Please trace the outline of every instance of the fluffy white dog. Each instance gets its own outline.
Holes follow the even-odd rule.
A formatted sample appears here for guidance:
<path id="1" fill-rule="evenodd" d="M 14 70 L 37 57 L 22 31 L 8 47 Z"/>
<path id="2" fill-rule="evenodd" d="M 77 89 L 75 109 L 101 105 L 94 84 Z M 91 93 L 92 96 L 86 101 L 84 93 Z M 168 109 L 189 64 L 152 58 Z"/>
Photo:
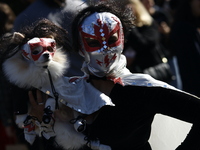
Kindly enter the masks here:
<path id="1" fill-rule="evenodd" d="M 16 123 L 20 126 L 23 124 L 25 126 L 24 131 L 26 140 L 32 144 L 34 141 L 36 135 L 42 135 L 48 139 L 54 136 L 57 143 L 65 149 L 67 150 L 78 149 L 85 145 L 89 146 L 91 149 L 104 150 L 110 150 L 110 147 L 105 145 L 100 144 L 100 141 L 90 141 L 86 140 L 86 135 L 81 133 L 85 128 L 86 122 L 91 115 L 95 115 L 98 111 L 98 109 L 104 105 L 112 105 L 108 99 L 108 103 L 102 99 L 102 95 L 95 91 L 91 93 L 98 93 L 93 96 L 99 95 L 100 102 L 96 101 L 95 103 L 91 101 L 95 101 L 92 95 L 88 95 L 87 89 L 92 91 L 92 85 L 88 89 L 88 84 L 81 78 L 64 78 L 63 75 L 66 70 L 68 66 L 67 59 L 66 55 L 61 50 L 56 48 L 56 41 L 52 38 L 40 38 L 36 37 L 31 39 L 26 43 L 21 46 L 15 47 L 17 52 L 11 57 L 5 60 L 3 64 L 3 69 L 6 76 L 12 84 L 13 83 L 22 88 L 31 88 L 33 87 L 39 89 L 52 97 L 47 100 L 45 105 L 45 109 L 43 119 L 43 121 L 34 120 L 29 116 L 18 116 Z M 11 43 L 24 38 L 24 35 L 20 33 L 15 33 L 12 38 Z M 88 103 L 93 104 L 93 108 L 87 110 L 85 105 L 89 105 L 84 100 L 89 98 L 85 95 L 91 96 L 92 100 Z M 58 103 L 60 109 L 56 110 L 57 106 L 55 105 Z M 80 98 L 84 101 L 80 105 Z M 82 97 L 81 92 L 86 93 Z M 86 116 L 84 118 L 79 116 Z M 36 128 L 31 127 L 35 126 Z M 77 94 L 81 96 L 77 96 Z M 78 101 L 75 100 L 79 99 Z"/>

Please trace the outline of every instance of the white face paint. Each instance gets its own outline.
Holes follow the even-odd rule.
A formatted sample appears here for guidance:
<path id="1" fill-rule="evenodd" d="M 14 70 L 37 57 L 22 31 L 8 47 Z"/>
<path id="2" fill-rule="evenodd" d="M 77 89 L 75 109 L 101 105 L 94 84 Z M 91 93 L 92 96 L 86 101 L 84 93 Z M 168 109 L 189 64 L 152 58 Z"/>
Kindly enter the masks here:
<path id="1" fill-rule="evenodd" d="M 88 66 L 88 68 L 93 74 L 97 76 L 102 77 L 109 73 L 113 68 L 117 66 L 120 59 L 120 56 L 123 50 L 124 44 L 124 39 L 123 28 L 121 22 L 118 17 L 113 14 L 106 12 L 98 13 L 96 12 L 85 19 L 81 25 L 80 28 L 81 49 L 80 53 L 85 57 L 85 60 Z"/>
<path id="2" fill-rule="evenodd" d="M 25 44 L 23 45 L 21 49 L 22 49 L 22 55 L 27 59 L 39 64 L 40 63 L 45 63 L 43 62 L 48 60 L 47 59 L 51 58 L 49 57 L 53 57 L 56 50 L 56 43 L 54 39 L 48 38 L 34 38 L 30 40 Z M 45 59 L 45 57 L 40 57 L 46 55 L 46 60 Z M 47 57 L 48 55 L 48 58 Z"/>

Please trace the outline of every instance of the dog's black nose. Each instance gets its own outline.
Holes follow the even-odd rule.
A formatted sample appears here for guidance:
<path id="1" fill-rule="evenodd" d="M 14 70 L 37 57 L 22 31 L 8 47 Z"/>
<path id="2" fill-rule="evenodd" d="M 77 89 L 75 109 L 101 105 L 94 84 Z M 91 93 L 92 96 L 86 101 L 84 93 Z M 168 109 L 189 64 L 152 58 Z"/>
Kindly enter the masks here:
<path id="1" fill-rule="evenodd" d="M 43 53 L 44 58 L 47 58 L 48 60 L 49 56 L 49 53 L 45 53 L 44 55 Z"/>

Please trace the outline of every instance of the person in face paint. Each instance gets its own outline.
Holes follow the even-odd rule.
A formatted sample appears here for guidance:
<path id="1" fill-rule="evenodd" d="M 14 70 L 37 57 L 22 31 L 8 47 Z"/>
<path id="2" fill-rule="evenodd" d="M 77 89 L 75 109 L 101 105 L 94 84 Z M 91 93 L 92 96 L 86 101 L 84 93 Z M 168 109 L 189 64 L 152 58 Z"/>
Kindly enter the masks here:
<path id="1" fill-rule="evenodd" d="M 110 97 L 115 105 L 114 107 L 107 106 L 102 108 L 93 123 L 87 125 L 87 133 L 91 139 L 97 138 L 104 144 L 111 146 L 112 150 L 128 150 L 132 149 L 137 150 L 150 150 L 152 149 L 149 143 L 149 139 L 151 132 L 151 127 L 155 114 L 161 114 L 191 123 L 192 127 L 189 132 L 184 141 L 172 149 L 179 150 L 187 150 L 185 149 L 199 150 L 200 146 L 200 98 L 175 88 L 163 82 L 153 79 L 151 76 L 143 74 L 132 74 L 126 67 L 126 58 L 121 54 L 123 50 L 124 33 L 128 17 L 123 17 L 123 13 L 117 8 L 115 8 L 113 4 L 111 6 L 108 2 L 95 5 L 92 5 L 80 12 L 75 19 L 72 26 L 74 46 L 85 59 L 82 70 L 88 77 L 88 82 L 92 83 L 93 86 Z M 185 125 L 181 124 L 171 132 L 169 131 L 165 131 L 175 135 L 177 130 Z"/>
<path id="2" fill-rule="evenodd" d="M 90 72 L 99 77 L 102 77 L 109 74 L 112 74 L 112 71 L 116 66 L 120 60 L 121 55 L 123 48 L 123 41 L 124 43 L 123 35 L 123 31 L 121 23 L 119 19 L 114 15 L 106 12 L 99 13 L 95 13 L 87 18 L 79 29 L 80 33 L 82 39 L 81 40 L 83 46 L 81 50 L 81 54 L 85 57 L 85 62 L 87 65 Z M 90 20 L 94 20 L 97 22 L 90 23 Z"/>

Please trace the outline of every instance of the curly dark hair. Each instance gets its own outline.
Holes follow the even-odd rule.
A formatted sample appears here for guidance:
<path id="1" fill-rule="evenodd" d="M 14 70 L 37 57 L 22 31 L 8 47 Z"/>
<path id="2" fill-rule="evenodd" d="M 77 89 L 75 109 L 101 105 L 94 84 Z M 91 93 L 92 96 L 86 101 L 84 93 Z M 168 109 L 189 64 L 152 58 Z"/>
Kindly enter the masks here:
<path id="1" fill-rule="evenodd" d="M 24 44 L 31 39 L 35 37 L 42 38 L 40 37 L 54 38 L 57 44 L 57 47 L 62 47 L 62 50 L 67 51 L 71 51 L 72 48 L 68 38 L 68 34 L 67 31 L 60 27 L 54 24 L 54 23 L 47 19 L 41 19 L 37 21 L 30 26 L 27 26 L 18 32 L 25 36 L 24 37 L 14 42 L 11 42 L 13 37 L 14 33 L 7 34 L 1 37 L 0 42 L 0 58 L 2 63 L 5 59 L 6 59 L 12 56 L 18 51 L 20 46 Z"/>
<path id="2" fill-rule="evenodd" d="M 38 38 L 45 37 L 53 37 L 55 40 L 58 46 L 62 46 L 64 50 L 71 50 L 70 42 L 69 41 L 68 36 L 68 32 L 64 29 L 63 28 L 56 25 L 54 23 L 47 19 L 41 19 L 37 21 L 31 26 L 27 26 L 19 32 L 25 35 L 24 43 L 25 43 L 29 40 L 35 37 L 40 37 Z"/>
<path id="3" fill-rule="evenodd" d="M 117 2 L 112 0 L 110 1 L 103 1 L 95 3 L 94 2 L 90 4 L 89 5 L 88 7 L 79 12 L 75 18 L 74 19 L 72 25 L 72 32 L 73 48 L 75 51 L 79 51 L 79 31 L 78 29 L 81 24 L 84 20 L 86 18 L 92 14 L 96 12 L 109 12 L 117 16 L 121 21 L 123 28 L 125 36 L 127 32 L 133 25 L 134 27 L 134 22 L 135 18 L 131 11 L 127 9 L 121 9 L 120 4 L 120 2 Z"/>

